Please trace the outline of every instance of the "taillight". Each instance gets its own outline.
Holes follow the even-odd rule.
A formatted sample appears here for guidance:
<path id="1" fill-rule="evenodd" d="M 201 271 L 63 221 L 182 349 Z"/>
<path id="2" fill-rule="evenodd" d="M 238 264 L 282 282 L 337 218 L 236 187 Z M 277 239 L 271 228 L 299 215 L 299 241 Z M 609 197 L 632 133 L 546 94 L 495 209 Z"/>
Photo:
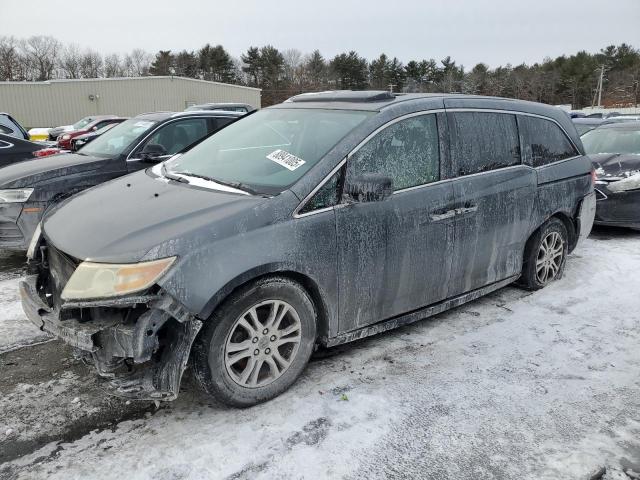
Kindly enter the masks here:
<path id="1" fill-rule="evenodd" d="M 56 154 L 61 152 L 61 150 L 57 148 L 42 148 L 44 149 L 37 150 L 33 152 L 32 151 L 33 156 L 38 158 L 41 157 L 45 157 L 51 155 Z"/>
<path id="2" fill-rule="evenodd" d="M 598 178 L 597 175 L 596 170 L 592 168 L 591 173 L 592 184 L 594 187 Z"/>

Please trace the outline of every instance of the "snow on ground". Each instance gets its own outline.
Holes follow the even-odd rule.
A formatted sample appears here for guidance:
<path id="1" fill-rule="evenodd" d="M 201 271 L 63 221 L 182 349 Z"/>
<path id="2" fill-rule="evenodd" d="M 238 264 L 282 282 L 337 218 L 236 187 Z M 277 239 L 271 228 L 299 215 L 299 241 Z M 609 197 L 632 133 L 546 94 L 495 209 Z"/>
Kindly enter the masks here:
<path id="1" fill-rule="evenodd" d="M 21 308 L 17 282 L 23 273 L 24 255 L 0 253 L 0 264 L 3 268 L 0 274 L 0 353 L 15 349 L 22 346 L 46 340 L 50 337 L 39 330 L 27 320 Z"/>
<path id="2" fill-rule="evenodd" d="M 242 411 L 212 404 L 189 382 L 177 401 L 139 419 L 121 422 L 111 430 L 96 430 L 73 441 L 53 443 L 0 466 L 0 474 L 19 479 L 82 479 L 86 478 L 171 479 L 317 478 L 552 479 L 582 479 L 606 465 L 611 475 L 628 467 L 640 472 L 640 295 L 640 235 L 611 233 L 591 238 L 570 257 L 564 279 L 534 294 L 509 287 L 484 298 L 417 324 L 325 352 L 313 361 L 296 385 L 276 400 Z M 55 393 L 37 385 L 39 410 L 56 402 Z M 9 429 L 26 430 L 32 418 L 26 422 L 4 420 Z M 10 395 L 23 399 L 16 388 Z M 64 382 L 79 381 L 71 375 Z"/>

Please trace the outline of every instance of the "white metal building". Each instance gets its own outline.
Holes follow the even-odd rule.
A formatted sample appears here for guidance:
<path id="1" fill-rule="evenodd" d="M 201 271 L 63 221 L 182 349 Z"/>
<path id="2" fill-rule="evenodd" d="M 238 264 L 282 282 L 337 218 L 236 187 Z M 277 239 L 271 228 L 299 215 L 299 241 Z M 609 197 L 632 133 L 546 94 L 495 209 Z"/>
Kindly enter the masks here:
<path id="1" fill-rule="evenodd" d="M 149 77 L 65 80 L 54 80 L 43 82 L 0 82 L 0 112 L 8 112 L 26 128 L 39 127 L 49 127 L 71 124 L 87 115 L 111 114 L 131 117 L 141 113 L 156 111 L 181 111 L 192 104 L 215 102 L 231 102 L 246 103 L 260 109 L 261 95 L 260 89 L 236 85 L 180 77 L 159 76 Z"/>

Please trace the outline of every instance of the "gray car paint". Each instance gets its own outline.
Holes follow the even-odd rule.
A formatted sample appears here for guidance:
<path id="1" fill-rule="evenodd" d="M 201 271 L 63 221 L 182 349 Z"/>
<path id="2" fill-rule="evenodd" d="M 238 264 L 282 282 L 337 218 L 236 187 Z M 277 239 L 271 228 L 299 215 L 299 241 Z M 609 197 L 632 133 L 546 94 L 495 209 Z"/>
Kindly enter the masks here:
<path id="1" fill-rule="evenodd" d="M 43 235 L 48 242 L 72 257 L 103 262 L 133 262 L 175 256 L 178 260 L 157 285 L 195 317 L 204 321 L 234 288 L 267 273 L 284 272 L 301 281 L 317 302 L 320 342 L 331 345 L 378 332 L 449 308 L 511 282 L 519 275 L 526 240 L 550 215 L 558 215 L 572 232 L 571 246 L 592 227 L 588 219 L 579 225 L 581 201 L 592 193 L 589 161 L 570 119 L 559 109 L 529 102 L 479 97 L 432 95 L 405 95 L 390 101 L 359 103 L 340 102 L 286 103 L 270 108 L 353 108 L 380 112 L 353 130 L 287 191 L 270 198 L 209 191 L 166 180 L 151 171 L 139 172 L 78 195 L 43 221 Z M 440 132 L 444 166 L 440 183 L 396 193 L 384 202 L 355 204 L 347 202 L 311 215 L 296 216 L 296 209 L 343 160 L 375 131 L 395 119 L 418 112 L 445 114 L 445 108 L 510 111 L 550 118 L 563 128 L 581 155 L 536 170 L 525 164 L 456 179 L 448 152 L 446 129 Z M 440 222 L 429 215 L 450 208 L 463 208 L 467 202 L 475 202 L 477 210 Z M 99 215 L 87 215 L 108 201 L 112 205 Z M 136 205 L 135 215 L 129 212 L 132 204 Z"/>

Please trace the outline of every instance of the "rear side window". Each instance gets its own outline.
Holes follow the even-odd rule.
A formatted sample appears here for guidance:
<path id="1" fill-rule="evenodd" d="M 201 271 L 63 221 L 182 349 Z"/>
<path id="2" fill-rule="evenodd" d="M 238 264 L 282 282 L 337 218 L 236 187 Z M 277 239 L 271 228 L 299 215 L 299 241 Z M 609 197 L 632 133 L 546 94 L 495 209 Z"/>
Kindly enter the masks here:
<path id="1" fill-rule="evenodd" d="M 384 129 L 369 141 L 348 160 L 347 179 L 366 173 L 378 173 L 386 175 L 392 178 L 394 191 L 429 183 L 439 180 L 440 176 L 439 153 L 439 141 L 437 123 L 435 114 L 427 114 L 400 121 Z"/>
<path id="2" fill-rule="evenodd" d="M 478 112 L 456 112 L 448 114 L 452 157 L 458 171 L 458 176 L 468 175 L 521 164 L 519 141 L 516 120 L 513 114 Z"/>
<path id="3" fill-rule="evenodd" d="M 520 116 L 518 121 L 523 135 L 523 146 L 525 163 L 534 167 L 538 167 L 552 163 L 561 160 L 579 155 L 575 148 L 558 125 L 551 121 L 536 117 Z"/>

